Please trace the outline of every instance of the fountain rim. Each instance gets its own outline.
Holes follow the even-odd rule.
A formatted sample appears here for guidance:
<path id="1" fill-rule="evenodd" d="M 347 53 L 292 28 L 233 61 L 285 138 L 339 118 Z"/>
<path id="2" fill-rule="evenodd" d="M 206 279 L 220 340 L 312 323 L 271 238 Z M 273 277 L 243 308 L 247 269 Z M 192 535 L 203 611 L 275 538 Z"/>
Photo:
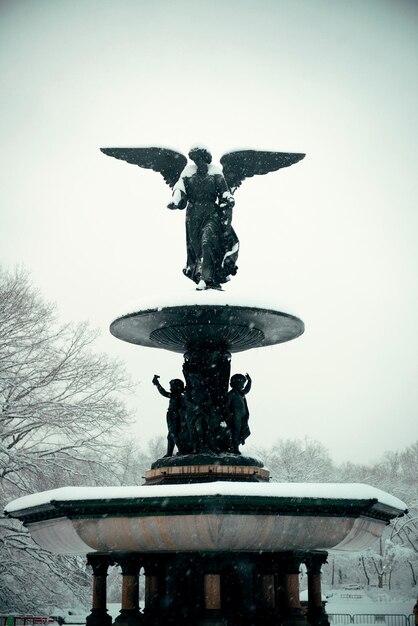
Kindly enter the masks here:
<path id="1" fill-rule="evenodd" d="M 327 517 L 343 517 L 355 518 L 363 516 L 388 523 L 391 519 L 404 515 L 407 509 L 401 509 L 379 501 L 377 497 L 350 499 L 344 498 L 292 497 L 245 495 L 210 494 L 210 495 L 159 496 L 82 499 L 67 500 L 53 499 L 46 503 L 5 512 L 8 517 L 17 518 L 26 524 L 65 517 L 73 519 L 91 517 L 97 518 L 108 517 L 164 517 L 170 515 L 197 515 L 213 513 L 219 515 L 275 515 L 305 517 L 320 515 Z"/>
<path id="2" fill-rule="evenodd" d="M 258 306 L 248 306 L 226 302 L 217 303 L 192 303 L 155 306 L 142 309 L 138 308 L 127 313 L 122 314 L 112 321 L 109 328 L 111 335 L 126 342 L 147 347 L 160 348 L 183 353 L 192 347 L 205 347 L 218 344 L 231 352 L 238 352 L 259 347 L 265 347 L 287 342 L 300 337 L 305 331 L 305 324 L 298 316 L 277 309 Z M 219 330 L 219 336 L 204 338 L 203 328 L 209 333 Z"/>
<path id="3" fill-rule="evenodd" d="M 292 533 L 291 549 L 330 549 L 345 550 L 354 545 L 362 549 L 381 534 L 381 530 L 394 518 L 404 515 L 406 506 L 403 502 L 378 489 L 362 484 L 314 483 L 256 483 L 219 481 L 211 483 L 131 487 L 62 488 L 27 496 L 11 502 L 6 509 L 6 516 L 19 519 L 26 525 L 36 542 L 52 552 L 78 554 L 94 551 L 163 552 L 204 550 L 218 552 L 227 550 L 252 552 L 262 550 L 277 552 L 289 549 L 287 535 Z M 299 528 L 297 536 L 293 536 L 295 525 Z"/>

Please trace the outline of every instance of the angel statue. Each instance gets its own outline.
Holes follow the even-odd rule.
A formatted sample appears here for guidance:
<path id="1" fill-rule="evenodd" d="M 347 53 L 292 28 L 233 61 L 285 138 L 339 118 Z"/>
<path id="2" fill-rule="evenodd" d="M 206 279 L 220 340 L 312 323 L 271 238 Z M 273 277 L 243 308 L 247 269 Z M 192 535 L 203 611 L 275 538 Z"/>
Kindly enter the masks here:
<path id="1" fill-rule="evenodd" d="M 169 209 L 186 209 L 186 227 L 187 261 L 183 273 L 197 284 L 197 290 L 210 289 L 221 289 L 221 285 L 229 280 L 237 271 L 237 262 L 239 247 L 239 241 L 232 225 L 232 212 L 235 202 L 233 195 L 245 178 L 265 174 L 296 163 L 304 158 L 305 154 L 261 151 L 251 149 L 230 151 L 222 156 L 220 160 L 223 170 L 212 164 L 212 156 L 208 149 L 202 146 L 195 146 L 190 149 L 188 155 L 192 163 L 188 163 L 184 155 L 171 149 L 159 147 L 119 148 L 101 148 L 105 154 L 161 173 L 165 181 L 173 190 L 172 201 L 167 205 Z"/>

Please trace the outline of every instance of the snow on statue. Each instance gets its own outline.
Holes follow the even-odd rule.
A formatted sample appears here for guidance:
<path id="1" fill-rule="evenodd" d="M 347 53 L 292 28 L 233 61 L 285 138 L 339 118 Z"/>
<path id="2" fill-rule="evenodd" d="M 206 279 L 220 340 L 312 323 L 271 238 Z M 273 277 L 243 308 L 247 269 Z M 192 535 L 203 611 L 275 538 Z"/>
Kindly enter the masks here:
<path id="1" fill-rule="evenodd" d="M 192 162 L 188 164 L 187 159 L 182 153 L 163 147 L 115 148 L 101 148 L 105 154 L 161 173 L 165 181 L 173 190 L 172 202 L 168 205 L 169 209 L 186 209 L 187 262 L 183 271 L 185 275 L 196 283 L 198 290 L 209 289 L 220 289 L 222 284 L 228 281 L 238 270 L 236 263 L 239 249 L 239 240 L 232 226 L 232 212 L 235 202 L 233 195 L 245 178 L 268 173 L 292 165 L 304 158 L 305 154 L 251 150 L 253 149 L 231 151 L 221 157 L 222 170 L 212 164 L 212 156 L 208 149 L 202 146 L 195 146 L 190 150 L 188 155 Z"/>

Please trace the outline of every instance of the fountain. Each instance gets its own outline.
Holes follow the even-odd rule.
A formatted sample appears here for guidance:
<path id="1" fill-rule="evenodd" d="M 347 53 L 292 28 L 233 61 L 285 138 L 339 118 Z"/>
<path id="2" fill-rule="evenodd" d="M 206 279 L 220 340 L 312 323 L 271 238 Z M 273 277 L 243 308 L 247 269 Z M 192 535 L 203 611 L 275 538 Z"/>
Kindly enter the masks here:
<path id="1" fill-rule="evenodd" d="M 186 208 L 187 262 L 184 272 L 197 286 L 193 291 L 142 302 L 113 321 L 109 330 L 117 338 L 139 345 L 183 353 L 184 381 L 172 381 L 168 392 L 155 376 L 153 383 L 169 401 L 167 455 L 151 464 L 142 487 L 63 488 L 23 497 L 7 505 L 7 515 L 22 520 L 38 544 L 54 553 L 86 554 L 93 573 L 93 602 L 86 626 L 109 626 L 112 621 L 106 610 L 106 578 L 109 567 L 116 564 L 122 569 L 122 609 L 115 623 L 121 626 L 183 624 L 194 626 L 329 625 L 322 605 L 320 575 L 328 550 L 362 550 L 375 542 L 391 519 L 403 514 L 406 505 L 392 496 L 368 485 L 269 483 L 269 473 L 260 460 L 242 455 L 239 448 L 249 434 L 246 395 L 252 386 L 249 374 L 230 377 L 231 354 L 237 352 L 281 343 L 297 338 L 304 332 L 304 324 L 297 316 L 268 305 L 248 305 L 248 300 L 230 296 L 221 287 L 236 271 L 239 242 L 232 225 L 233 192 L 245 178 L 297 163 L 305 155 L 243 150 L 228 153 L 222 157 L 223 172 L 212 165 L 209 151 L 199 146 L 189 152 L 193 165 L 181 154 L 164 148 L 103 148 L 104 153 L 160 172 L 174 191 L 170 209 Z M 308 575 L 308 611 L 304 614 L 299 599 L 299 568 L 304 562 Z M 145 608 L 141 612 L 138 601 L 138 577 L 141 570 L 145 577 Z"/>

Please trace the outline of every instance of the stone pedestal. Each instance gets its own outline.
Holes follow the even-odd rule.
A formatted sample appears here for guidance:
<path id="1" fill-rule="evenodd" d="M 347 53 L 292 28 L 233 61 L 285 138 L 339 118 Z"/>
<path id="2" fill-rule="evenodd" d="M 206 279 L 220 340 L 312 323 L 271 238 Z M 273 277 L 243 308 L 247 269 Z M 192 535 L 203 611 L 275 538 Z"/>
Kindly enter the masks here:
<path id="1" fill-rule="evenodd" d="M 239 454 L 226 453 L 220 454 L 204 453 L 198 454 L 176 455 L 159 459 L 153 463 L 151 469 L 145 472 L 145 485 L 164 484 L 204 483 L 227 480 L 229 482 L 269 482 L 270 476 L 268 471 L 259 460 Z"/>

